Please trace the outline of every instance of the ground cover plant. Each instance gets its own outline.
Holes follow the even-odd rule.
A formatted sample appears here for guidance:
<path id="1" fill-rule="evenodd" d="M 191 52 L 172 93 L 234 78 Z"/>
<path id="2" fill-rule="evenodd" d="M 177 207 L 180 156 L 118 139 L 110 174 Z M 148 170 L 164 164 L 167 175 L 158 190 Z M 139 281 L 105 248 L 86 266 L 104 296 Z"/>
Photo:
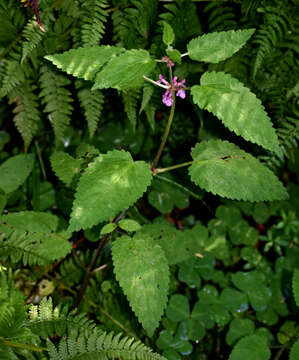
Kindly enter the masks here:
<path id="1" fill-rule="evenodd" d="M 0 359 L 162 359 L 295 360 L 299 358 L 299 222 L 298 218 L 299 174 L 298 125 L 299 103 L 299 4 L 297 0 L 194 1 L 120 0 L 33 0 L 26 3 L 13 0 L 0 0 Z"/>

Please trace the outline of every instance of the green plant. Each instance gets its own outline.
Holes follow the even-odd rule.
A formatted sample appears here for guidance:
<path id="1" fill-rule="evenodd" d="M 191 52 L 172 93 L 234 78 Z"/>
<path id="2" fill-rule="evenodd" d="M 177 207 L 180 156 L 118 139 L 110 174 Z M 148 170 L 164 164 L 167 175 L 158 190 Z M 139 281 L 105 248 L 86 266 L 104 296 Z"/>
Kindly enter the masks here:
<path id="1" fill-rule="evenodd" d="M 4 130 L 0 135 L 0 235 L 1 281 L 0 350 L 3 359 L 135 359 L 226 358 L 232 360 L 270 359 L 272 354 L 278 360 L 286 349 L 290 349 L 290 360 L 296 359 L 298 351 L 298 328 L 294 321 L 298 308 L 298 224 L 296 152 L 297 141 L 298 85 L 291 73 L 298 68 L 294 35 L 297 31 L 296 2 L 290 0 L 281 9 L 279 0 L 268 6 L 262 1 L 201 4 L 187 0 L 172 1 L 164 5 L 158 1 L 138 0 L 107 1 L 83 0 L 34 1 L 31 6 L 33 13 L 12 1 L 0 1 L 0 18 L 9 30 L 0 39 L 0 122 Z M 161 353 L 154 353 L 138 339 Z M 11 123 L 12 118 L 23 144 Z M 130 337 L 119 334 L 120 329 Z"/>

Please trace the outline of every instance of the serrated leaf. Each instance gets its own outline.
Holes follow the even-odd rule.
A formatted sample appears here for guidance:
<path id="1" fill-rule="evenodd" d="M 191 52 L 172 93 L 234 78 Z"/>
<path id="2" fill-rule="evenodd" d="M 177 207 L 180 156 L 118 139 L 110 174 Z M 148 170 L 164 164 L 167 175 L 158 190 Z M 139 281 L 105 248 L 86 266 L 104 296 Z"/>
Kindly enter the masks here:
<path id="1" fill-rule="evenodd" d="M 299 308 L 299 270 L 297 269 L 295 269 L 292 281 L 292 285 L 294 297 L 296 303 Z"/>
<path id="2" fill-rule="evenodd" d="M 27 178 L 31 172 L 33 167 L 34 161 L 34 154 L 20 154 L 10 158 L 0 165 L 0 188 L 7 194 L 11 193 L 24 183 Z"/>
<path id="3" fill-rule="evenodd" d="M 151 337 L 158 325 L 164 310 L 166 306 L 169 282 L 169 268 L 163 251 L 159 245 L 148 235 L 138 234 L 132 238 L 125 236 L 116 239 L 112 246 L 112 256 L 116 277 L 129 301 L 130 305 L 145 329 Z"/>
<path id="4" fill-rule="evenodd" d="M 69 231 L 75 231 L 89 228 L 116 215 L 121 211 L 135 203 L 135 201 L 143 195 L 151 181 L 152 175 L 148 165 L 142 161 L 138 161 L 134 162 L 129 152 L 114 150 L 98 157 L 91 163 L 80 178 L 73 205 L 70 222 Z"/>
<path id="5" fill-rule="evenodd" d="M 299 358 L 299 341 L 298 339 L 292 347 L 290 351 L 290 353 L 289 360 L 298 360 Z"/>
<path id="6" fill-rule="evenodd" d="M 238 30 L 236 31 L 232 30 L 219 32 L 215 32 L 200 36 L 190 41 L 187 45 L 188 54 L 191 59 L 211 63 L 217 63 L 226 59 L 230 57 L 240 49 L 247 41 L 251 37 L 255 30 L 253 29 L 248 29 L 244 30 Z"/>
<path id="7" fill-rule="evenodd" d="M 278 139 L 270 119 L 267 115 L 259 99 L 257 99 L 255 94 L 253 93 L 240 82 L 228 74 L 221 72 L 206 72 L 201 76 L 200 85 L 196 85 L 191 88 L 191 92 L 194 103 L 198 105 L 201 109 L 205 109 L 217 116 L 229 130 L 234 131 L 237 135 L 241 136 L 245 139 L 261 146 L 268 150 L 281 154 Z"/>
<path id="8" fill-rule="evenodd" d="M 126 50 L 121 48 L 109 46 L 95 46 L 91 47 L 87 47 L 75 49 L 72 49 L 61 54 L 46 55 L 45 58 L 50 61 L 60 69 L 76 77 L 83 78 L 86 80 L 93 80 L 97 72 L 110 60 L 121 53 Z"/>
<path id="9" fill-rule="evenodd" d="M 66 153 L 61 151 L 57 151 L 52 154 L 50 158 L 51 166 L 57 177 L 67 185 L 70 185 L 75 175 L 79 174 L 80 172 L 81 164 L 83 163 L 83 159 L 76 159 Z"/>
<path id="10" fill-rule="evenodd" d="M 248 335 L 239 341 L 235 347 L 230 355 L 229 360 L 269 360 L 271 355 L 270 351 L 266 344 L 266 339 L 260 336 L 254 335 Z"/>
<path id="11" fill-rule="evenodd" d="M 147 75 L 152 72 L 156 64 L 156 63 L 150 56 L 146 50 L 138 50 L 134 49 L 123 53 L 119 56 L 113 59 L 107 64 L 104 67 L 97 75 L 92 90 L 107 88 L 115 88 L 121 90 L 125 90 L 141 86 L 144 80 L 142 75 Z"/>
<path id="12" fill-rule="evenodd" d="M 163 37 L 162 35 L 163 42 L 165 45 L 169 45 L 172 44 L 175 38 L 175 36 L 174 32 L 172 28 L 168 23 L 164 22 L 163 23 Z"/>
<path id="13" fill-rule="evenodd" d="M 120 228 L 126 231 L 130 232 L 140 230 L 141 228 L 140 224 L 136 221 L 131 219 L 122 219 L 124 220 L 120 220 L 118 224 Z"/>
<path id="14" fill-rule="evenodd" d="M 199 142 L 192 150 L 191 155 L 194 160 L 193 164 L 189 167 L 189 173 L 193 181 L 202 188 L 208 191 L 221 196 L 239 200 L 258 201 L 263 201 L 280 200 L 288 198 L 288 194 L 276 176 L 265 166 L 252 156 L 231 143 L 219 140 L 212 140 Z"/>

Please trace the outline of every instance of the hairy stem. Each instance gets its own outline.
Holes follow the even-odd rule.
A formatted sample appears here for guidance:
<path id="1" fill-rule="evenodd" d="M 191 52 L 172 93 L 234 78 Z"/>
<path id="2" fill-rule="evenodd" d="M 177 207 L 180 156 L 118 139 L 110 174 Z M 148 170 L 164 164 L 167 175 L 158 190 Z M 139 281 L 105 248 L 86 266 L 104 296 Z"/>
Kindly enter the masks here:
<path id="1" fill-rule="evenodd" d="M 151 167 L 151 171 L 155 169 L 157 165 L 163 150 L 168 137 L 171 126 L 173 121 L 175 109 L 175 95 L 173 92 L 173 101 L 168 121 L 163 137 L 158 151 Z"/>
<path id="2" fill-rule="evenodd" d="M 87 271 L 85 279 L 82 287 L 76 300 L 74 304 L 74 307 L 78 307 L 83 298 L 84 295 L 88 286 L 97 264 L 99 257 L 104 246 L 108 239 L 110 234 L 105 234 L 100 240 L 97 248 L 95 252 L 90 265 Z M 126 211 L 127 210 L 125 210 L 120 213 L 120 215 L 116 217 L 113 221 L 113 223 L 117 224 L 123 217 Z"/>
<path id="3" fill-rule="evenodd" d="M 188 162 L 186 162 L 181 164 L 175 165 L 165 168 L 156 169 L 155 173 L 161 173 L 165 172 L 179 168 L 191 165 L 194 162 L 192 161 Z"/>

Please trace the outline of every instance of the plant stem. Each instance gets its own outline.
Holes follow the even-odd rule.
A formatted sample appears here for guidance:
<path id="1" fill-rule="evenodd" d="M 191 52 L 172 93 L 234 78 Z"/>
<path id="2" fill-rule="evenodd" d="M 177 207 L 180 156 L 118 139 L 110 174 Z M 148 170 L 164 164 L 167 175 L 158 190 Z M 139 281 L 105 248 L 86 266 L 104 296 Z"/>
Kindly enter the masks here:
<path id="1" fill-rule="evenodd" d="M 44 165 L 43 160 L 41 156 L 41 152 L 37 141 L 35 139 L 35 145 L 39 161 L 43 177 L 44 180 L 46 180 L 46 174 Z"/>
<path id="2" fill-rule="evenodd" d="M 173 92 L 173 101 L 169 117 L 168 121 L 163 137 L 158 151 L 151 167 L 151 171 L 155 169 L 157 165 L 163 150 L 168 137 L 171 126 L 173 121 L 175 108 L 175 95 Z"/>
<path id="3" fill-rule="evenodd" d="M 95 269 L 98 260 L 102 250 L 105 244 L 108 239 L 110 234 L 105 234 L 100 240 L 98 246 L 98 247 L 94 255 L 86 275 L 85 280 L 79 294 L 74 304 L 74 307 L 78 307 L 83 298 L 84 295 L 89 284 L 91 278 L 94 272 L 93 270 Z M 120 213 L 120 215 L 116 217 L 113 221 L 113 223 L 117 224 L 123 217 L 126 211 L 127 210 L 125 210 Z"/>
<path id="4" fill-rule="evenodd" d="M 22 343 L 17 343 L 13 342 L 3 339 L 1 339 L 1 343 L 5 346 L 12 347 L 29 350 L 38 352 L 42 352 L 48 349 L 40 347 L 39 347 Z"/>
<path id="5" fill-rule="evenodd" d="M 194 162 L 192 161 L 188 162 L 187 162 L 180 164 L 171 166 L 166 168 L 156 169 L 155 173 L 161 173 L 165 172 L 179 168 L 187 166 L 192 164 Z"/>

